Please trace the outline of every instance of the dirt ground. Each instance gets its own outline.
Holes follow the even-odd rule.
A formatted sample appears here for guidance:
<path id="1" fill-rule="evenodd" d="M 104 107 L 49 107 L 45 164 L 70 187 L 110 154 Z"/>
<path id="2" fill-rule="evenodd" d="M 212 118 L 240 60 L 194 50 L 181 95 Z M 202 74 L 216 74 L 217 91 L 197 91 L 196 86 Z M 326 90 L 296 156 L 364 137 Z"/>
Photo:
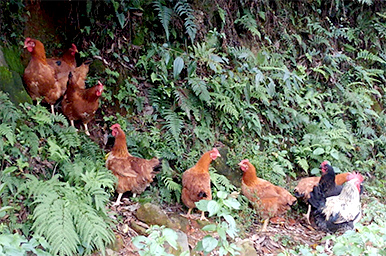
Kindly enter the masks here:
<path id="1" fill-rule="evenodd" d="M 258 255 L 276 255 L 285 250 L 301 244 L 306 244 L 314 248 L 318 245 L 325 245 L 325 241 L 321 240 L 328 234 L 317 230 L 308 225 L 304 216 L 296 216 L 298 212 L 293 212 L 291 217 L 291 214 L 285 218 L 271 218 L 266 232 L 260 232 L 262 225 L 258 217 L 252 216 L 253 220 L 249 227 L 239 233 L 240 237 L 235 241 L 247 239 L 251 241 Z M 142 222 L 136 218 L 135 211 L 139 208 L 139 204 L 126 199 L 123 204 L 117 207 L 113 206 L 110 207 L 111 213 L 114 214 L 119 221 L 115 230 L 116 236 L 119 242 L 114 249 L 116 252 L 111 255 L 131 255 L 135 256 L 139 255 L 132 243 L 131 239 L 136 236 L 148 228 L 147 224 Z M 188 237 L 189 245 L 191 251 L 195 247 L 196 243 L 202 239 L 206 234 L 194 220 L 189 220 L 189 226 L 186 233 Z M 169 206 L 162 209 L 166 214 L 183 214 L 185 210 L 180 206 Z M 197 252 L 195 255 L 204 255 Z M 330 251 L 326 246 L 326 252 Z M 210 255 L 216 255 L 215 252 Z"/>

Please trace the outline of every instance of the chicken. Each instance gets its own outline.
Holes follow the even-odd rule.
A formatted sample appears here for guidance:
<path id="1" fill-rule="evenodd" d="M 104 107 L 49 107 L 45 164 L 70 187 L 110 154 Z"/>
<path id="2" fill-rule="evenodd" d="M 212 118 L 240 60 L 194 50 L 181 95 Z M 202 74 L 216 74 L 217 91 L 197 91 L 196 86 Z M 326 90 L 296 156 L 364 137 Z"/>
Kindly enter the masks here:
<path id="1" fill-rule="evenodd" d="M 318 227 L 324 231 L 333 233 L 339 230 L 344 230 L 353 229 L 355 223 L 359 221 L 361 217 L 361 209 L 360 196 L 361 184 L 364 180 L 361 174 L 354 172 L 347 176 L 347 181 L 344 186 L 340 194 L 336 196 L 331 196 L 324 199 L 320 202 L 320 206 L 315 213 L 315 222 Z"/>
<path id="2" fill-rule="evenodd" d="M 74 45 L 76 44 L 72 44 L 72 45 L 69 49 L 65 51 L 61 58 L 53 57 L 55 58 L 49 58 L 47 59 L 47 63 L 53 67 L 56 71 L 56 73 L 61 73 L 64 75 L 68 76 L 68 75 L 70 71 L 74 71 L 76 67 L 76 62 L 75 55 L 78 51 L 76 46 Z"/>
<path id="3" fill-rule="evenodd" d="M 310 194 L 313 190 L 315 186 L 317 186 L 320 180 L 320 177 L 308 177 L 300 179 L 297 185 L 294 189 L 294 193 L 295 197 L 296 197 L 303 200 L 304 202 L 308 203 L 308 199 L 310 198 Z M 335 176 L 335 183 L 338 185 L 342 185 L 345 181 L 346 183 L 346 177 L 351 173 L 342 173 Z M 311 206 L 312 205 L 308 204 L 308 210 L 306 215 L 306 219 L 309 224 L 311 224 L 310 223 L 309 219 L 311 210 Z M 322 174 L 326 172 L 326 170 L 322 168 Z"/>
<path id="4" fill-rule="evenodd" d="M 339 195 L 342 189 L 342 185 L 337 185 L 335 182 L 335 173 L 333 167 L 329 165 L 327 161 L 325 161 L 321 163 L 322 175 L 319 182 L 317 186 L 314 187 L 310 194 L 308 201 L 311 206 L 311 211 L 320 208 L 320 203 L 328 197 L 333 196 Z"/>
<path id="5" fill-rule="evenodd" d="M 75 68 L 72 74 L 73 76 L 73 84 L 77 86 L 77 87 L 81 89 L 85 89 L 86 88 L 85 83 L 86 77 L 89 71 L 89 67 L 93 60 L 89 59 L 84 62 L 80 66 Z"/>
<path id="6" fill-rule="evenodd" d="M 26 85 L 26 89 L 33 100 L 36 100 L 38 98 L 43 98 L 44 101 L 51 105 L 51 111 L 54 115 L 54 105 L 59 98 L 64 95 L 67 87 L 68 75 L 58 75 L 54 68 L 47 63 L 47 60 L 44 45 L 40 41 L 36 39 L 26 38 L 24 43 L 24 47 L 31 53 L 31 59 L 29 63 L 24 72 L 23 79 Z"/>
<path id="7" fill-rule="evenodd" d="M 296 198 L 289 193 L 288 191 L 281 187 L 276 186 L 269 182 L 256 176 L 256 170 L 254 166 L 250 163 L 248 159 L 240 161 L 239 165 L 243 172 L 241 192 L 247 197 L 254 207 L 265 219 L 263 227 L 261 231 L 266 231 L 268 224 L 269 218 L 283 214 L 296 202 Z"/>
<path id="8" fill-rule="evenodd" d="M 70 121 L 72 126 L 74 126 L 74 120 L 81 120 L 84 126 L 86 135 L 90 135 L 87 124 L 93 117 L 99 106 L 99 98 L 101 97 L 103 90 L 103 84 L 98 80 L 98 84 L 93 87 L 86 89 L 79 88 L 80 86 L 75 83 L 75 78 L 70 71 L 68 82 L 68 87 L 65 95 L 62 101 L 62 109 L 63 113 Z"/>
<path id="9" fill-rule="evenodd" d="M 308 200 L 310 196 L 310 194 L 315 186 L 317 186 L 319 182 L 321 177 L 306 177 L 301 179 L 300 179 L 297 185 L 294 189 L 294 193 L 295 197 L 305 199 L 303 200 Z M 348 172 L 346 173 L 341 173 L 336 175 L 335 178 L 335 183 L 338 185 L 342 185 L 346 182 L 346 178 L 350 173 Z M 322 174 L 323 172 L 325 170 L 322 170 Z"/>
<path id="10" fill-rule="evenodd" d="M 115 142 L 112 150 L 109 154 L 106 161 L 106 167 L 118 178 L 118 182 L 116 190 L 119 194 L 117 200 L 113 205 L 119 205 L 122 196 L 124 192 L 131 191 L 136 197 L 136 194 L 141 194 L 152 181 L 156 173 L 154 169 L 160 166 L 160 160 L 155 157 L 149 160 L 133 156 L 128 152 L 126 140 L 126 136 L 118 123 L 111 126 L 112 134 L 115 138 Z"/>
<path id="11" fill-rule="evenodd" d="M 208 151 L 202 155 L 198 162 L 192 167 L 185 171 L 182 176 L 182 192 L 181 197 L 182 201 L 189 209 L 186 216 L 191 219 L 191 213 L 192 209 L 196 207 L 195 203 L 203 199 L 208 200 L 212 199 L 210 179 L 209 168 L 210 163 L 218 157 L 222 157 L 219 152 L 216 148 L 211 149 L 213 150 Z M 201 220 L 205 220 L 204 211 L 201 214 Z"/>

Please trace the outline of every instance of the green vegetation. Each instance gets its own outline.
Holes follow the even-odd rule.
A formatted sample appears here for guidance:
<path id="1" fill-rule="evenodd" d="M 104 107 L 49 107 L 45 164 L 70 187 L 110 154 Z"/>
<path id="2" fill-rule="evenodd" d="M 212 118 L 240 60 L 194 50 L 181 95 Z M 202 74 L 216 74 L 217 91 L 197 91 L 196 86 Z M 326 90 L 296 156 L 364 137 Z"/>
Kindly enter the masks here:
<path id="1" fill-rule="evenodd" d="M 247 158 L 256 166 L 258 176 L 289 189 L 287 180 L 318 173 L 317 167 L 325 159 L 331 161 L 338 172 L 357 170 L 366 175 L 365 190 L 368 195 L 386 204 L 386 115 L 385 111 L 386 29 L 386 8 L 382 1 L 307 1 L 269 1 L 265 0 L 231 1 L 232 7 L 225 1 L 126 1 L 71 1 L 68 5 L 68 17 L 78 21 L 79 27 L 61 36 L 81 47 L 81 57 L 93 57 L 104 62 L 99 72 L 90 71 L 89 84 L 99 79 L 106 85 L 97 125 L 105 128 L 118 121 L 126 132 L 129 150 L 133 155 L 148 158 L 155 155 L 163 158 L 163 169 L 157 176 L 157 183 L 143 194 L 161 203 L 175 203 L 180 201 L 182 172 L 193 165 L 204 151 L 220 143 L 229 148 L 228 165 L 235 170 L 240 160 Z M 0 218 L 2 222 L 0 240 L 4 254 L 22 244 L 27 245 L 22 250 L 39 254 L 38 246 L 58 255 L 89 254 L 94 250 L 103 251 L 113 241 L 112 222 L 105 207 L 114 189 L 115 179 L 104 166 L 104 152 L 97 144 L 68 125 L 66 118 L 60 114 L 53 116 L 42 106 L 22 105 L 18 109 L 0 92 L 0 161 Z M 369 204 L 357 233 L 349 232 L 335 239 L 333 252 L 338 255 L 353 242 L 358 249 L 352 255 L 384 253 L 385 221 L 376 221 L 376 204 Z M 0 2 L 3 12 L 0 16 L 2 44 L 10 49 L 24 41 L 23 30 L 29 14 L 23 0 Z M 237 189 L 223 176 L 212 170 L 213 191 L 230 193 Z M 323 248 L 300 247 L 287 250 L 284 255 L 318 254 Z M 219 218 L 215 229 L 219 234 L 225 222 Z M 218 244 L 224 247 L 229 239 L 222 237 Z M 227 218 L 238 219 L 231 211 Z M 18 72 L 21 67 L 12 64 Z"/>

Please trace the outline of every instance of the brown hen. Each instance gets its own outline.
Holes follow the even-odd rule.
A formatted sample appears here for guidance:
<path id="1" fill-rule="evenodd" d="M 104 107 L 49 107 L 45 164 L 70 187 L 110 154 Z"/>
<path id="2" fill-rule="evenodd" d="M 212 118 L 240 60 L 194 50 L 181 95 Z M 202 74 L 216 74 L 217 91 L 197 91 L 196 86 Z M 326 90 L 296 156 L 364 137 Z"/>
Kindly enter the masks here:
<path id="1" fill-rule="evenodd" d="M 250 163 L 248 159 L 240 161 L 239 165 L 241 169 L 244 173 L 242 179 L 242 193 L 247 197 L 254 207 L 261 215 L 265 219 L 263 227 L 261 231 L 266 231 L 268 224 L 269 218 L 283 214 L 296 202 L 296 198 L 289 193 L 288 191 L 281 187 L 276 186 L 269 182 L 256 176 L 256 170 L 254 166 Z"/>
<path id="2" fill-rule="evenodd" d="M 52 66 L 47 63 L 47 60 L 44 45 L 40 41 L 36 39 L 26 38 L 24 43 L 24 47 L 31 53 L 31 59 L 29 63 L 24 72 L 23 79 L 26 85 L 27 91 L 33 100 L 36 100 L 38 98 L 42 98 L 46 102 L 51 105 L 51 111 L 54 115 L 54 105 L 59 98 L 65 93 L 67 87 L 68 75 L 59 75 Z"/>
<path id="3" fill-rule="evenodd" d="M 136 196 L 136 194 L 141 194 L 152 181 L 155 175 L 154 167 L 155 168 L 160 166 L 160 160 L 155 157 L 149 160 L 133 156 L 128 152 L 126 140 L 126 136 L 119 124 L 114 124 L 111 128 L 112 134 L 115 138 L 115 142 L 112 151 L 110 152 L 106 161 L 106 167 L 118 178 L 118 182 L 116 190 L 119 194 L 116 203 L 113 205 L 119 205 L 123 193 L 130 191 Z"/>
<path id="4" fill-rule="evenodd" d="M 94 117 L 95 113 L 99 107 L 99 98 L 101 97 L 103 90 L 103 84 L 98 81 L 98 84 L 93 87 L 86 89 L 81 88 L 81 86 L 76 84 L 76 77 L 72 76 L 71 71 L 68 80 L 68 85 L 66 93 L 62 101 L 62 110 L 64 115 L 69 119 L 72 126 L 74 126 L 74 121 L 79 120 L 83 123 L 85 130 L 86 135 L 90 135 L 87 124 Z"/>
<path id="5" fill-rule="evenodd" d="M 203 199 L 207 200 L 211 200 L 212 198 L 210 181 L 209 166 L 212 161 L 221 156 L 219 152 L 215 147 L 213 149 L 203 154 L 199 160 L 196 165 L 185 171 L 182 176 L 182 193 L 181 198 L 183 202 L 189 209 L 187 215 L 188 218 L 191 218 L 190 212 L 191 214 L 192 209 L 196 207 L 195 203 Z M 203 211 L 200 219 L 203 220 L 205 219 L 204 213 Z"/>

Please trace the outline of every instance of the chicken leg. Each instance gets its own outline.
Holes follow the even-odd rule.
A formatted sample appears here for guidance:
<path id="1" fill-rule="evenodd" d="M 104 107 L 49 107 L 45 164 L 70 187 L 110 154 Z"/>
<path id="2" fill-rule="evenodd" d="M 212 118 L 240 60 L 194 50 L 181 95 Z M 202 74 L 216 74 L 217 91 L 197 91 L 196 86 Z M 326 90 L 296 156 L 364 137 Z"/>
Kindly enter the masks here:
<path id="1" fill-rule="evenodd" d="M 113 205 L 113 206 L 117 206 L 120 205 L 121 201 L 120 201 L 123 194 L 124 193 L 119 193 L 117 200 Z"/>
<path id="2" fill-rule="evenodd" d="M 205 213 L 203 210 L 201 214 L 200 220 L 203 221 L 203 220 L 207 221 L 209 220 L 205 217 Z"/>
<path id="3" fill-rule="evenodd" d="M 262 232 L 266 232 L 267 230 L 267 228 L 270 218 L 268 218 L 264 220 L 263 226 L 261 230 L 259 231 Z"/>
<path id="4" fill-rule="evenodd" d="M 185 216 L 190 219 L 192 216 L 191 217 L 191 212 L 193 208 L 189 208 L 187 214 Z"/>
<path id="5" fill-rule="evenodd" d="M 90 134 L 88 128 L 87 123 L 84 123 L 85 131 L 86 135 L 90 136 Z"/>
<path id="6" fill-rule="evenodd" d="M 55 105 L 50 105 L 51 107 L 51 111 L 53 115 L 55 115 L 54 106 Z"/>
<path id="7" fill-rule="evenodd" d="M 308 210 L 306 216 L 305 215 L 308 224 L 311 225 L 310 220 L 311 205 L 309 203 L 308 208 Z"/>

